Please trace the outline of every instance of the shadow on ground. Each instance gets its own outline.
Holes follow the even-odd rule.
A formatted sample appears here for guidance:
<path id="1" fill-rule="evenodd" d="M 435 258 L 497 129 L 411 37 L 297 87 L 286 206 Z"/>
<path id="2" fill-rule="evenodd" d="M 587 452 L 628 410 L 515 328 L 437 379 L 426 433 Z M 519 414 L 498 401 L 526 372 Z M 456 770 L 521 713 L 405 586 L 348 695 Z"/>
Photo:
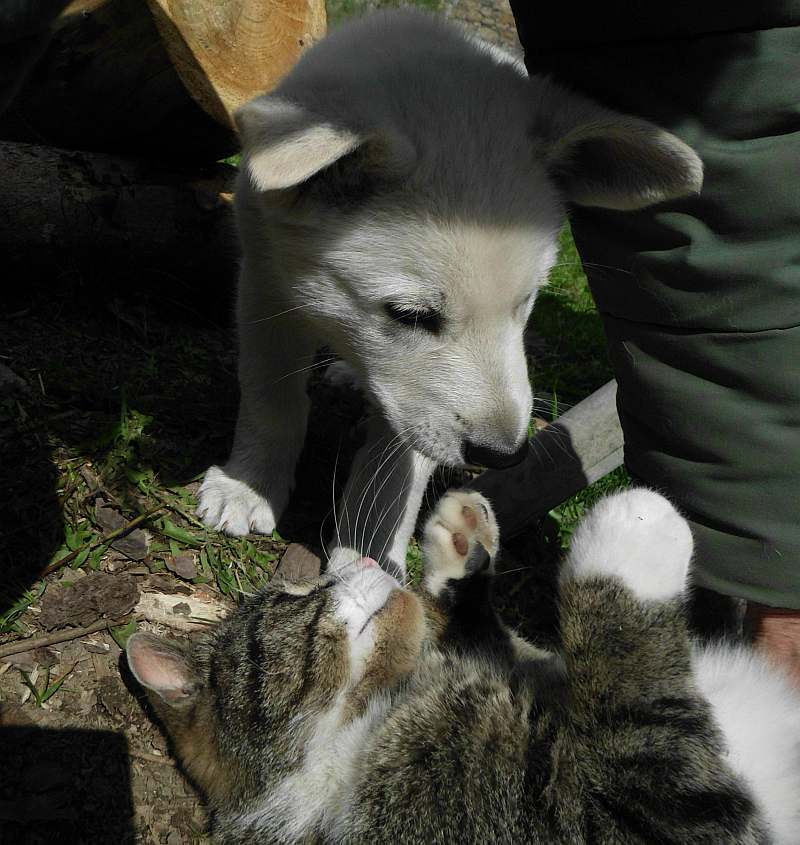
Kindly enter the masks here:
<path id="1" fill-rule="evenodd" d="M 123 735 L 107 730 L 49 730 L 30 725 L 0 728 L 0 745 L 3 749 L 3 765 L 0 769 L 0 822 L 3 832 L 3 841 L 19 843 L 50 843 L 106 845 L 131 845 L 135 842 L 133 802 L 131 790 L 127 739 Z"/>

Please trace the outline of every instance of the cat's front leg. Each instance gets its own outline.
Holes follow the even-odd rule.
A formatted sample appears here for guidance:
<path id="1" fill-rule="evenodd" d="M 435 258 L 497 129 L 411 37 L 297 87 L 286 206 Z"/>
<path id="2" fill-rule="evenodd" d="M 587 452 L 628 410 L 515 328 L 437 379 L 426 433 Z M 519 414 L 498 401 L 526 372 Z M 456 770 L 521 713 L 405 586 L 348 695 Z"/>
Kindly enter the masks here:
<path id="1" fill-rule="evenodd" d="M 499 534 L 494 514 L 487 500 L 479 493 L 467 490 L 450 490 L 442 497 L 425 525 L 422 544 L 424 567 L 424 587 L 432 596 L 441 597 L 450 592 L 458 592 L 471 578 L 479 576 L 488 584 L 493 572 L 493 559 L 498 550 Z"/>
<path id="2" fill-rule="evenodd" d="M 459 650 L 485 654 L 495 661 L 514 662 L 517 651 L 513 637 L 497 616 L 491 601 L 495 557 L 499 546 L 499 532 L 492 508 L 481 494 L 466 489 L 446 492 L 425 524 L 422 542 L 423 573 L 422 594 L 432 607 L 429 617 L 436 624 L 439 644 Z"/>
<path id="3" fill-rule="evenodd" d="M 648 489 L 633 489 L 602 499 L 586 516 L 574 534 L 560 582 L 560 614 L 564 655 L 573 688 L 580 693 L 578 701 L 592 708 L 605 696 L 612 696 L 617 704 L 628 698 L 639 700 L 643 694 L 651 698 L 673 693 L 673 684 L 686 685 L 690 671 L 689 645 L 683 607 L 693 546 L 689 526 L 667 499 Z"/>
<path id="4" fill-rule="evenodd" d="M 634 488 L 603 499 L 586 515 L 574 535 L 562 575 L 562 583 L 596 577 L 613 579 L 622 583 L 642 602 L 670 601 L 683 595 L 688 587 L 688 574 L 693 548 L 693 542 L 688 523 L 665 497 L 647 488 Z"/>
<path id="5" fill-rule="evenodd" d="M 609 832 L 597 842 L 653 842 L 742 845 L 761 841 L 759 817 L 745 787 L 722 760 L 723 742 L 706 701 L 700 696 L 694 677 L 684 606 L 693 544 L 688 524 L 665 498 L 647 489 L 633 489 L 602 500 L 586 517 L 575 534 L 560 586 L 561 627 L 567 683 L 564 718 L 570 761 L 564 775 L 579 782 L 585 803 L 584 829 Z"/>

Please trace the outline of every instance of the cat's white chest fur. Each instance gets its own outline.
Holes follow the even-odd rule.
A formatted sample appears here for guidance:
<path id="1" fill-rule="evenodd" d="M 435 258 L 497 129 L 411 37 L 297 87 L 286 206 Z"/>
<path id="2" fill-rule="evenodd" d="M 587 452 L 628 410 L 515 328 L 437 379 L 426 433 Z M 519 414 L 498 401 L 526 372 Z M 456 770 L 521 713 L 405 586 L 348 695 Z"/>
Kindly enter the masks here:
<path id="1" fill-rule="evenodd" d="M 698 689 L 711 705 L 715 719 L 727 742 L 726 760 L 734 771 L 749 784 L 777 845 L 798 845 L 800 841 L 800 694 L 758 654 L 748 649 L 721 644 L 713 647 L 696 647 L 693 653 L 693 666 Z"/>
<path id="2" fill-rule="evenodd" d="M 340 829 L 346 817 L 357 774 L 357 757 L 362 754 L 374 727 L 383 720 L 390 705 L 390 696 L 379 695 L 371 700 L 366 712 L 342 726 L 342 718 L 346 707 L 345 694 L 340 694 L 328 712 L 316 719 L 312 733 L 306 744 L 304 761 L 300 769 L 283 779 L 256 808 L 241 816 L 236 822 L 242 829 L 259 831 L 272 842 L 294 843 L 315 830 L 333 831 Z"/>

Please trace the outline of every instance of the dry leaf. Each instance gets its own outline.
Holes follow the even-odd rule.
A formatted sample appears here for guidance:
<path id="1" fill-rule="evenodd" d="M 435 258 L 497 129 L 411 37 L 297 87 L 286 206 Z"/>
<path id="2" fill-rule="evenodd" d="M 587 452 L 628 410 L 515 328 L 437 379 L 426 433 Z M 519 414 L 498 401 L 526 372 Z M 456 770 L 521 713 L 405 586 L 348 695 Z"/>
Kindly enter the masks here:
<path id="1" fill-rule="evenodd" d="M 172 557 L 168 557 L 165 561 L 167 568 L 179 577 L 187 580 L 191 580 L 197 576 L 197 568 L 194 555 L 189 552 L 185 552 Z"/>

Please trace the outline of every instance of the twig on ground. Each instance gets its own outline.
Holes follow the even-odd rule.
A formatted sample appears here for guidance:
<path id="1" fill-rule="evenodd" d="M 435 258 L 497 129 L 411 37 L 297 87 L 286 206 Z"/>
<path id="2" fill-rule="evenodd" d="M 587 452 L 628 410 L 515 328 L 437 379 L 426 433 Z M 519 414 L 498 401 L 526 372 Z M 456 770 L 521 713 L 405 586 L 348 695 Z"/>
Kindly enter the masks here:
<path id="1" fill-rule="evenodd" d="M 161 501 L 164 507 L 178 514 L 191 524 L 198 528 L 206 531 L 207 527 L 200 521 L 182 508 L 170 501 L 157 490 L 152 490 L 151 494 Z"/>
<path id="2" fill-rule="evenodd" d="M 66 503 L 77 490 L 79 486 L 76 482 L 67 486 L 64 490 L 58 497 L 58 504 L 59 508 L 63 508 Z"/>
<path id="3" fill-rule="evenodd" d="M 23 639 L 0 647 L 0 660 L 11 655 L 63 642 L 74 640 L 89 634 L 98 632 L 107 628 L 120 626 L 126 622 L 130 614 L 120 619 L 103 619 L 84 627 L 63 629 L 42 637 Z"/>
<path id="4" fill-rule="evenodd" d="M 153 763 L 175 767 L 175 762 L 170 758 L 157 755 L 132 749 L 128 749 L 127 753 L 130 757 Z"/>
<path id="5" fill-rule="evenodd" d="M 47 566 L 40 577 L 44 577 L 59 569 L 74 559 L 86 549 L 92 550 L 102 545 L 109 544 L 128 533 L 159 511 L 166 509 L 166 505 L 161 504 L 148 510 L 133 519 L 125 525 L 98 540 L 93 541 L 73 551 Z"/>

